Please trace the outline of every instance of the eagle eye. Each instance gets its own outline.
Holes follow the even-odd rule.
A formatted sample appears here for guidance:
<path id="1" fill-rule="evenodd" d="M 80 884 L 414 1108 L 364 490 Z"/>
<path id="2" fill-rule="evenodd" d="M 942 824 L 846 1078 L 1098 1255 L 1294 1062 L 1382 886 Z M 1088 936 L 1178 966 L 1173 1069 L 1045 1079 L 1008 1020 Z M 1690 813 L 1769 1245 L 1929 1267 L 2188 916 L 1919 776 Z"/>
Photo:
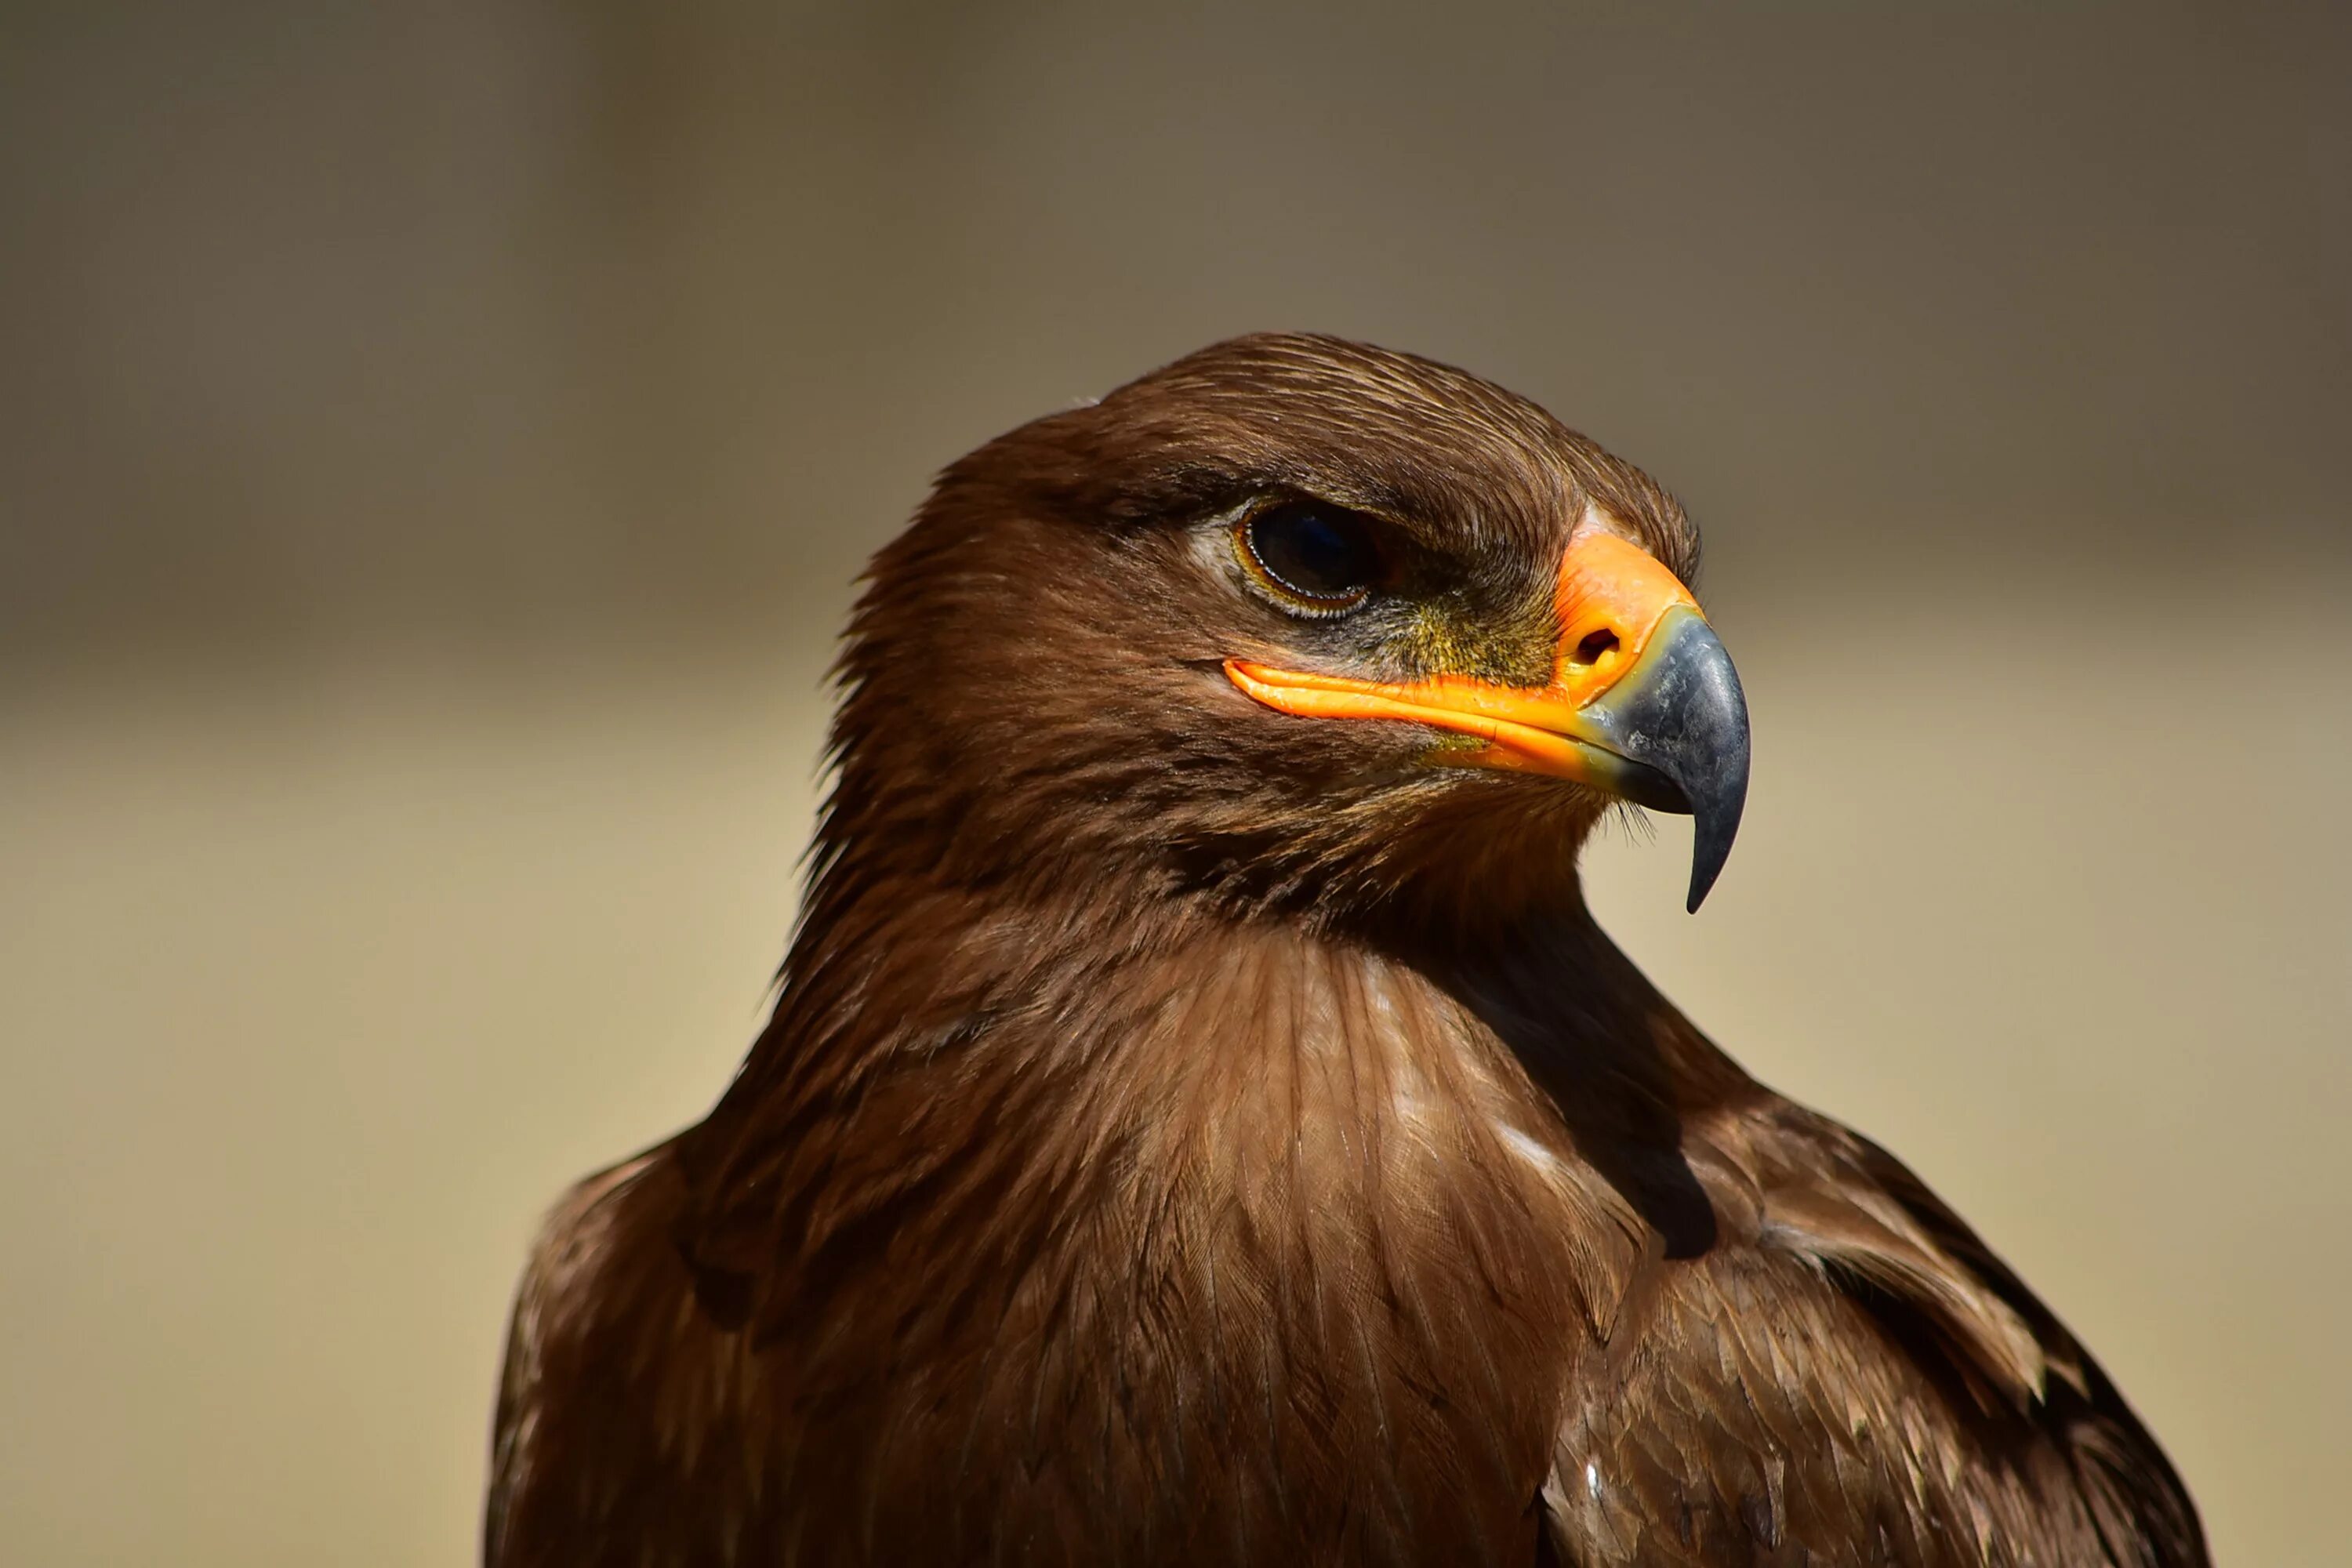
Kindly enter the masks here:
<path id="1" fill-rule="evenodd" d="M 1318 501 L 1293 501 L 1276 504 L 1244 519 L 1234 534 L 1239 553 L 1253 576 L 1287 607 L 1305 614 L 1337 614 L 1364 602 L 1382 574 L 1385 563 L 1372 519 Z"/>

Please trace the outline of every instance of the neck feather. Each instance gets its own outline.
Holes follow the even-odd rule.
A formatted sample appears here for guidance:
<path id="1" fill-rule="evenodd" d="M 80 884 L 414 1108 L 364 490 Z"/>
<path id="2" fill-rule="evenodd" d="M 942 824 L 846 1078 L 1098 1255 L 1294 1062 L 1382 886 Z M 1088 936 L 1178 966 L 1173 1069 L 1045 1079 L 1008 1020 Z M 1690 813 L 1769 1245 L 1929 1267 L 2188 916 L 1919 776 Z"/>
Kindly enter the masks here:
<path id="1" fill-rule="evenodd" d="M 925 1231 L 952 1236 L 978 1289 L 1067 1242 L 1074 1225 L 1139 1225 L 1138 1210 L 1185 1203 L 1211 1210 L 1253 1185 L 1443 1206 L 1466 1192 L 1523 1206 L 1528 1180 L 1551 1187 L 1628 1142 L 1672 1150 L 1681 1110 L 1747 1082 L 1654 993 L 1576 905 L 1501 943 L 1414 952 L 1278 918 L 1238 919 L 1209 900 L 1104 882 L 1045 890 L 1011 881 L 982 889 L 902 872 L 877 879 L 838 858 L 820 872 L 772 1018 L 722 1104 L 680 1146 L 697 1201 L 690 1251 L 719 1273 L 795 1279 L 794 1293 L 844 1282 Z M 1626 1207 L 1604 1180 L 1587 1194 L 1595 1215 Z"/>
<path id="2" fill-rule="evenodd" d="M 794 1353 L 772 1363 L 793 1406 L 824 1413 L 837 1445 L 879 1445 L 858 1474 L 971 1460 L 971 1432 L 994 1432 L 985 1463 L 1033 1466 L 1087 1444 L 1087 1508 L 1182 1493 L 1163 1479 L 1205 1463 L 1235 1468 L 1271 1509 L 1300 1446 L 1339 1442 L 1384 1467 L 1349 1482 L 1346 1505 L 1406 1531 L 1414 1500 L 1518 1496 L 1542 1475 L 1559 1397 L 1541 1374 L 1569 1336 L 1600 1331 L 1651 1226 L 1669 1232 L 1677 1106 L 1708 1089 L 1711 1056 L 1577 910 L 1503 949 L 1434 957 L 1108 882 L 1042 896 L 905 875 L 853 888 L 836 861 L 795 946 L 774 1017 L 719 1108 L 677 1146 L 688 1194 L 678 1234 L 709 1309 Z M 1332 1425 L 1410 1413 L 1407 1426 L 1352 1440 Z M 1483 1540 L 1511 1521 L 1462 1519 L 1442 1528 Z"/>

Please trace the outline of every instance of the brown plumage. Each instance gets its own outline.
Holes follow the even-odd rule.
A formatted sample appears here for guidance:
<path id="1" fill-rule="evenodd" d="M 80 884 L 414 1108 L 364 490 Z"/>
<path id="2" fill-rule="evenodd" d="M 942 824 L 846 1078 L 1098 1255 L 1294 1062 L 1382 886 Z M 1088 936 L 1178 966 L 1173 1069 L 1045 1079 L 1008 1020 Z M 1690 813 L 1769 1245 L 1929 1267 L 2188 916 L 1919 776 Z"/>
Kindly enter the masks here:
<path id="1" fill-rule="evenodd" d="M 1587 781 L 1486 764 L 1444 726 L 1306 717 L 1251 699 L 1229 660 L 1371 683 L 1474 682 L 1511 700 L 1554 679 L 1562 560 L 1599 529 L 1690 580 L 1696 534 L 1662 489 L 1526 402 L 1455 370 L 1326 338 L 1262 336 L 1210 348 L 1092 404 L 1026 425 L 950 468 L 909 529 L 877 556 L 847 638 L 833 789 L 774 1014 L 723 1100 L 698 1127 L 575 1188 L 551 1220 L 520 1289 L 498 1417 L 486 1548 L 494 1568 L 808 1563 L 2203 1563 L 2195 1511 L 2157 1447 L 2080 1346 L 1957 1217 L 1883 1151 L 1751 1081 L 1644 982 L 1584 910 L 1575 857 L 1611 797 Z M 1277 506 L 1325 508 L 1378 544 L 1377 593 L 1347 606 L 1291 590 L 1349 563 L 1310 520 L 1307 567 L 1259 573 L 1237 530 Z"/>

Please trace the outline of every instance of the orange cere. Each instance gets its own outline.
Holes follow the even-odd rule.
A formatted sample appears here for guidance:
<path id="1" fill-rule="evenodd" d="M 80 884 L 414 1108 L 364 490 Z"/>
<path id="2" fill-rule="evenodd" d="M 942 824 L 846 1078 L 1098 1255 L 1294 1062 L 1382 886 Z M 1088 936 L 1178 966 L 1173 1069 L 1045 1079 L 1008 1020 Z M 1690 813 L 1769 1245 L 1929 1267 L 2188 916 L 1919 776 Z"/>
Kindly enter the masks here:
<path id="1" fill-rule="evenodd" d="M 1227 676 L 1244 693 L 1268 707 L 1303 717 L 1391 719 L 1415 722 L 1475 737 L 1486 745 L 1444 760 L 1605 784 L 1614 759 L 1597 744 L 1600 738 L 1578 714 L 1637 664 L 1653 633 L 1670 609 L 1696 605 L 1685 586 L 1654 557 L 1615 534 L 1591 529 L 1576 539 L 1562 561 L 1554 597 L 1559 632 L 1552 681 L 1543 688 L 1508 687 L 1463 676 L 1441 675 L 1408 683 L 1369 682 L 1346 677 L 1282 670 L 1244 659 L 1226 660 Z"/>
<path id="2" fill-rule="evenodd" d="M 1605 690 L 1640 658 L 1662 618 L 1677 605 L 1697 610 L 1695 599 L 1679 580 L 1650 553 L 1615 534 L 1596 528 L 1582 533 L 1564 555 L 1554 595 L 1560 633 L 1553 688 L 1561 699 L 1580 707 Z M 1588 639 L 1614 639 L 1591 662 L 1578 662 Z"/>

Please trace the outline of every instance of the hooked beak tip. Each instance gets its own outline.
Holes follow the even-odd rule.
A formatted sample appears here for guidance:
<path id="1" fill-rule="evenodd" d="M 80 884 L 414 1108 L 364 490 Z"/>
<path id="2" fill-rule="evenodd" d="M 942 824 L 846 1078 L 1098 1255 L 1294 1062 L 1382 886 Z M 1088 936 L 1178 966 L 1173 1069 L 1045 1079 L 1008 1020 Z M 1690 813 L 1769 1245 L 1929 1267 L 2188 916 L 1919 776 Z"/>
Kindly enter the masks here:
<path id="1" fill-rule="evenodd" d="M 1700 817 L 1696 820 L 1692 869 L 1685 912 L 1696 913 L 1715 883 L 1728 857 L 1737 828 L 1738 811 L 1736 806 L 1727 820 Z"/>

